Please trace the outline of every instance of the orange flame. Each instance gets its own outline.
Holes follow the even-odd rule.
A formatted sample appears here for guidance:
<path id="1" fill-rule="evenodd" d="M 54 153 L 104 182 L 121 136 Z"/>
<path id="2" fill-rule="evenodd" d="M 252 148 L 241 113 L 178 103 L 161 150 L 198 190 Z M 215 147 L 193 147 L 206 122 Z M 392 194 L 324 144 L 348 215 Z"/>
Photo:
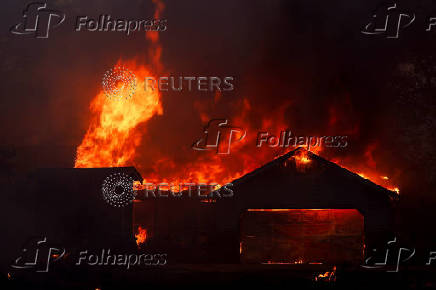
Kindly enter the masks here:
<path id="1" fill-rule="evenodd" d="M 308 155 L 308 151 L 306 150 L 299 150 L 295 155 L 295 162 L 300 166 L 311 162 L 311 161 Z"/>
<path id="2" fill-rule="evenodd" d="M 314 277 L 314 281 L 322 281 L 335 282 L 336 280 L 336 266 L 334 266 L 332 270 L 333 271 L 328 271 L 324 273 L 321 273 L 317 275 Z"/>
<path id="3" fill-rule="evenodd" d="M 139 246 L 145 242 L 147 238 L 147 231 L 146 229 L 141 227 L 142 226 L 138 226 L 138 233 L 135 235 L 136 243 Z"/>
<path id="4" fill-rule="evenodd" d="M 132 98 L 125 100 L 114 100 L 106 97 L 103 91 L 100 91 L 90 104 L 90 109 L 93 115 L 91 122 L 82 143 L 78 146 L 75 163 L 75 168 L 84 167 L 115 167 L 133 165 L 135 153 L 135 149 L 140 143 L 142 134 L 135 130 L 137 126 L 149 120 L 156 115 L 162 115 L 163 111 L 161 101 L 161 96 L 158 90 L 145 90 L 145 83 L 144 82 L 146 77 L 155 77 L 162 70 L 162 66 L 160 62 L 161 50 L 158 34 L 150 31 L 146 33 L 146 37 L 151 43 L 149 51 L 150 67 L 138 64 L 134 61 L 121 61 L 120 59 L 115 67 L 120 66 L 127 68 L 135 75 L 137 83 L 136 90 Z M 164 8 L 163 2 L 157 0 L 153 0 L 156 6 L 155 18 L 159 18 Z"/>
<path id="5" fill-rule="evenodd" d="M 146 67 L 138 65 L 132 62 L 126 62 L 124 63 L 118 62 L 133 71 L 138 80 L 138 87 L 134 95 L 131 99 L 123 100 L 114 100 L 106 97 L 103 90 L 95 97 L 90 106 L 91 112 L 95 114 L 84 138 L 77 149 L 77 153 L 75 167 L 110 167 L 125 166 L 133 163 L 136 148 L 140 141 L 140 135 L 134 130 L 138 125 L 148 120 L 157 114 L 163 113 L 159 91 L 143 90 L 144 84 L 144 78 L 153 74 Z"/>
<path id="6" fill-rule="evenodd" d="M 163 111 L 161 95 L 158 90 L 144 90 L 144 83 L 145 77 L 152 77 L 156 78 L 164 71 L 160 60 L 162 53 L 158 32 L 146 32 L 146 38 L 151 45 L 147 55 L 149 64 L 143 65 L 136 61 L 118 61 L 117 66 L 122 66 L 130 70 L 137 78 L 137 89 L 131 99 L 123 100 L 115 100 L 107 98 L 103 91 L 99 92 L 92 101 L 90 105 L 92 116 L 88 129 L 81 143 L 77 149 L 75 167 L 106 167 L 135 166 L 145 177 L 144 183 L 166 183 L 170 184 L 193 183 L 214 183 L 225 184 L 248 173 L 290 150 L 295 148 L 286 148 L 278 146 L 273 148 L 256 148 L 256 134 L 247 134 L 243 142 L 232 144 L 232 156 L 219 156 L 212 151 L 206 152 L 198 152 L 194 161 L 184 160 L 182 167 L 175 158 L 167 155 L 152 154 L 154 160 L 146 166 L 142 163 L 137 163 L 138 157 L 136 150 L 141 143 L 142 138 L 145 134 L 143 125 L 139 131 L 139 126 L 151 120 L 154 116 L 163 115 Z M 238 108 L 239 114 L 230 120 L 232 125 L 242 128 L 249 132 L 257 132 L 261 129 L 278 135 L 283 130 L 290 127 L 285 120 L 286 112 L 292 102 L 284 103 L 276 109 L 275 113 L 268 116 L 264 114 L 262 107 L 251 104 L 247 97 L 236 101 L 233 105 Z M 222 100 L 221 93 L 217 92 L 213 98 L 199 102 L 195 102 L 193 107 L 198 111 L 199 119 L 205 123 L 209 120 L 216 107 Z M 364 178 L 368 178 L 372 181 L 399 193 L 399 189 L 390 183 L 390 179 L 382 177 L 375 171 L 368 172 L 365 170 Z M 310 165 L 310 157 L 302 150 L 302 154 L 295 157 L 297 168 L 303 170 Z M 160 0 L 152 0 L 156 7 L 154 18 L 160 18 L 165 7 Z M 370 166 L 376 166 L 372 153 L 377 145 L 372 145 L 365 154 Z M 331 109 L 330 125 L 335 125 L 339 119 L 335 110 Z M 362 169 L 360 165 L 355 167 L 344 167 L 354 172 L 361 172 Z M 252 123 L 252 115 L 262 116 L 256 123 Z M 323 149 L 319 147 L 312 147 L 311 151 L 317 154 Z M 335 163 L 343 164 L 342 160 L 336 160 Z M 349 133 L 358 132 L 355 127 Z M 141 184 L 135 183 L 135 187 L 140 188 Z"/>

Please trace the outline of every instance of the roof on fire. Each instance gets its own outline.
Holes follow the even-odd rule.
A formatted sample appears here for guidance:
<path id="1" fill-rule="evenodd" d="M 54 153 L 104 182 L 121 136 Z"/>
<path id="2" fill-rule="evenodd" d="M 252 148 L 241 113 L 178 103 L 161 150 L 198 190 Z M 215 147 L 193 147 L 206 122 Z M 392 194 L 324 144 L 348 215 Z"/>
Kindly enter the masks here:
<path id="1" fill-rule="evenodd" d="M 337 175 L 345 177 L 353 178 L 354 182 L 362 185 L 373 191 L 377 191 L 386 196 L 390 199 L 394 201 L 398 201 L 399 197 L 397 193 L 386 188 L 376 184 L 370 180 L 366 179 L 355 173 L 344 168 L 333 162 L 327 160 L 318 155 L 317 155 L 312 152 L 308 151 L 302 147 L 299 147 L 280 156 L 276 158 L 268 163 L 231 182 L 234 186 L 241 185 L 251 181 L 259 177 L 259 175 L 271 169 L 282 165 L 289 160 L 294 158 L 301 151 L 305 151 L 310 159 L 319 163 L 338 173 Z"/>

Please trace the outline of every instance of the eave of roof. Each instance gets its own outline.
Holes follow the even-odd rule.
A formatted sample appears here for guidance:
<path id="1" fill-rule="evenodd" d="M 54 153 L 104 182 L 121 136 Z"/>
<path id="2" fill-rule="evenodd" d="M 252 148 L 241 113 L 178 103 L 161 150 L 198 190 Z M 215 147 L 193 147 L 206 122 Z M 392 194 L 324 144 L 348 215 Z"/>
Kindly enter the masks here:
<path id="1" fill-rule="evenodd" d="M 231 183 L 235 185 L 245 183 L 250 179 L 258 174 L 267 170 L 272 167 L 277 166 L 281 164 L 290 158 L 294 156 L 298 151 L 302 150 L 306 150 L 310 158 L 327 165 L 336 170 L 340 170 L 344 174 L 348 175 L 355 179 L 357 183 L 358 182 L 370 187 L 374 190 L 379 191 L 387 195 L 390 199 L 394 201 L 398 201 L 399 197 L 397 193 L 379 185 L 375 183 L 368 179 L 366 179 L 355 173 L 333 162 L 327 160 L 318 155 L 317 155 L 312 152 L 308 151 L 302 147 L 298 148 L 290 151 L 280 156 L 260 167 L 231 182 Z"/>

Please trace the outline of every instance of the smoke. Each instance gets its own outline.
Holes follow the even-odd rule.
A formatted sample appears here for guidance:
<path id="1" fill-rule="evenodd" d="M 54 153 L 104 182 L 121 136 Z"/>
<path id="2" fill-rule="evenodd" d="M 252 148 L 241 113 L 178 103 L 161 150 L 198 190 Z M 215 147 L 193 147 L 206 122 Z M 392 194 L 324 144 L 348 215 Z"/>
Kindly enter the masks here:
<path id="1" fill-rule="evenodd" d="M 434 118 L 434 98 L 429 97 L 434 86 L 434 54 L 429 48 L 435 40 L 420 32 L 410 33 L 397 40 L 366 37 L 359 32 L 377 6 L 377 1 L 344 1 L 314 4 L 309 1 L 167 1 L 160 17 L 168 19 L 167 30 L 159 34 L 162 67 L 156 68 L 161 75 L 235 76 L 235 91 L 218 94 L 198 92 L 162 92 L 163 113 L 137 126 L 137 132 L 143 132 L 134 163 L 145 177 L 159 174 L 169 178 L 181 175 L 189 177 L 191 171 L 204 170 L 206 175 L 215 172 L 224 177 L 230 172 L 242 173 L 245 169 L 262 165 L 281 152 L 265 149 L 261 152 L 256 151 L 254 141 L 240 148 L 240 155 L 219 157 L 212 153 L 200 155 L 191 148 L 192 143 L 200 138 L 208 119 L 227 118 L 233 126 L 243 127 L 251 133 L 267 130 L 279 134 L 280 130 L 291 129 L 295 134 L 307 136 L 349 136 L 347 149 L 341 150 L 322 150 L 321 155 L 351 168 L 366 170 L 388 177 L 400 187 L 402 196 L 424 196 L 431 201 L 433 192 L 435 162 L 432 153 Z M 133 60 L 145 65 L 153 63 L 149 51 L 152 44 L 144 35 L 107 32 L 73 32 L 75 16 L 108 14 L 125 18 L 146 18 L 154 14 L 154 4 L 150 1 L 140 1 L 127 5 L 120 1 L 99 1 L 92 4 L 83 0 L 73 4 L 69 0 L 49 3 L 69 15 L 64 25 L 52 31 L 49 40 L 19 39 L 8 34 L 2 34 L 0 54 L 2 63 L 0 73 L 4 84 L 1 88 L 0 125 L 4 144 L 59 145 L 79 146 L 93 116 L 88 106 L 100 90 L 103 74 L 121 59 Z M 5 28 L 19 21 L 25 3 L 8 3 L 6 9 L 11 14 L 1 18 L 0 22 Z M 212 166 L 225 163 L 225 170 Z M 405 9 L 416 9 L 403 3 Z"/>

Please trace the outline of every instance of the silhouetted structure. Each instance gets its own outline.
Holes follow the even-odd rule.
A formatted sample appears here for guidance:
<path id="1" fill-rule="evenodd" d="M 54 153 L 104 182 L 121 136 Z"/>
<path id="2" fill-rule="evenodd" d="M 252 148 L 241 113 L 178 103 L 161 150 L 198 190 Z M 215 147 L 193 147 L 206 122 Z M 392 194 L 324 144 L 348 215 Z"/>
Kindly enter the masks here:
<path id="1" fill-rule="evenodd" d="M 298 162 L 299 154 L 304 153 L 300 148 L 284 155 L 232 182 L 233 197 L 217 199 L 213 202 L 202 202 L 197 198 L 150 198 L 135 203 L 135 213 L 134 224 L 146 227 L 149 234 L 147 246 L 164 249 L 169 252 L 169 262 L 209 262 L 224 263 L 261 262 L 264 257 L 270 255 L 273 262 L 287 258 L 291 261 L 293 257 L 284 257 L 289 254 L 303 254 L 314 263 L 313 254 L 307 253 L 320 247 L 324 247 L 318 260 L 337 261 L 342 254 L 328 256 L 332 249 L 339 248 L 344 252 L 349 247 L 349 254 L 343 262 L 362 260 L 365 241 L 367 249 L 380 243 L 382 247 L 393 234 L 393 221 L 395 206 L 398 200 L 398 195 L 308 151 L 307 162 Z M 290 230 L 295 227 L 305 228 L 306 238 L 298 237 L 306 243 L 302 250 L 294 251 L 285 245 L 297 242 L 295 235 L 286 237 L 283 233 Z M 299 214 L 295 211 L 287 217 L 272 215 L 273 211 L 268 215 L 261 209 L 333 209 L 309 215 L 302 210 Z M 346 215 L 338 209 L 358 210 Z M 256 248 L 264 253 L 256 257 Z M 250 239 L 250 233 L 257 233 Z M 273 246 L 279 242 L 283 246 Z M 244 223 L 245 231 L 240 227 Z M 283 255 L 278 254 L 283 249 Z M 253 210 L 247 214 L 248 209 Z"/>

